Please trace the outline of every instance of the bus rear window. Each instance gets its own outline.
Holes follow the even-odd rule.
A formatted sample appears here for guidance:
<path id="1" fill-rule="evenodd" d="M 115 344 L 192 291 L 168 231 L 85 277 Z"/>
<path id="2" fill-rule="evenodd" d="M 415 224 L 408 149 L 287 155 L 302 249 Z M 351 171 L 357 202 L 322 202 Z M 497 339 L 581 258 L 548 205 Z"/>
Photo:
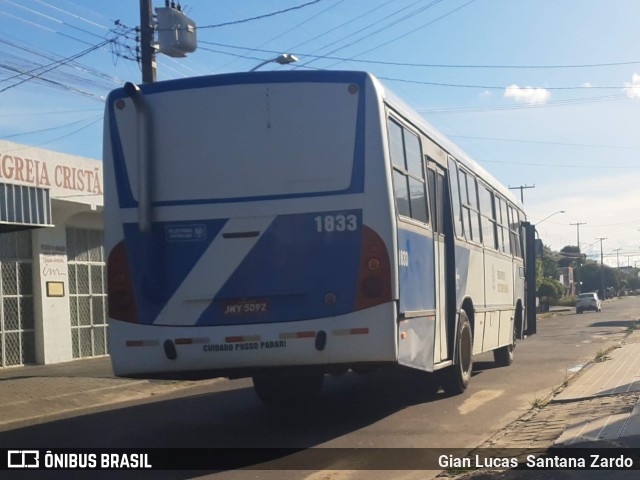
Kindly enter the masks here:
<path id="1" fill-rule="evenodd" d="M 274 83 L 218 86 L 162 92 L 145 96 L 153 117 L 152 162 L 155 201 L 176 201 L 247 198 L 343 191 L 351 185 L 356 143 L 358 93 L 351 93 L 346 84 Z M 116 110 L 116 119 L 129 179 L 135 196 L 137 180 L 136 119 L 132 108 Z"/>

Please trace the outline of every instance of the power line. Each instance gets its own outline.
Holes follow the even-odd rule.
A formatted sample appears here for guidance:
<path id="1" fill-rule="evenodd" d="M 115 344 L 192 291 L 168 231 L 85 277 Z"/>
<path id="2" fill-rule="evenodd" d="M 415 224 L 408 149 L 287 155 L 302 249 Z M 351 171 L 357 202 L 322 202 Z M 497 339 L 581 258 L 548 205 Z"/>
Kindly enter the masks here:
<path id="1" fill-rule="evenodd" d="M 42 142 L 35 144 L 37 146 L 52 143 L 74 135 L 90 127 L 99 122 L 103 121 L 102 115 L 97 117 L 97 118 L 86 125 L 78 128 L 73 131 L 59 137 L 52 139 L 48 141 Z"/>
<path id="2" fill-rule="evenodd" d="M 6 114 L 0 114 L 0 118 L 6 117 L 10 117 L 12 118 L 22 116 L 35 116 L 56 115 L 73 114 L 89 112 L 96 112 L 104 110 L 102 109 L 91 108 L 93 109 L 66 110 L 50 111 L 15 112 L 10 113 Z"/>
<path id="3" fill-rule="evenodd" d="M 516 139 L 492 137 L 481 137 L 457 135 L 446 135 L 450 138 L 458 138 L 478 140 L 513 142 L 523 143 L 544 144 L 552 145 L 571 146 L 595 148 L 605 148 L 628 149 L 640 149 L 640 147 L 634 146 L 600 145 L 602 144 L 585 144 L 575 143 L 559 142 L 545 141 L 522 139 Z"/>
<path id="4" fill-rule="evenodd" d="M 42 0 L 32 0 L 61 13 L 89 24 L 104 30 L 108 30 L 108 27 L 97 23 L 87 19 L 81 16 L 47 3 Z"/>
<path id="5" fill-rule="evenodd" d="M 540 163 L 528 162 L 500 161 L 496 160 L 478 159 L 479 162 L 484 163 L 493 163 L 504 164 L 514 166 L 533 166 L 537 167 L 572 168 L 579 168 L 584 170 L 591 169 L 623 169 L 628 170 L 640 168 L 640 166 L 618 166 L 609 164 L 603 165 L 595 165 L 575 164 Z"/>
<path id="6" fill-rule="evenodd" d="M 53 127 L 49 127 L 37 130 L 8 135 L 4 135 L 2 139 L 8 139 L 42 133 L 66 128 L 80 124 L 88 120 L 99 118 L 102 118 L 102 114 L 97 116 L 93 115 L 93 116 L 61 125 L 57 125 Z"/>
<path id="7" fill-rule="evenodd" d="M 452 14 L 455 13 L 469 5 L 477 0 L 471 0 L 466 3 L 438 17 L 431 21 L 421 25 L 418 27 L 388 41 L 371 48 L 365 51 L 355 55 L 348 60 L 360 56 L 387 45 L 405 37 L 414 33 L 417 31 L 427 27 Z M 434 1 L 430 6 L 439 2 Z M 333 64 L 328 66 L 330 67 L 336 64 Z"/>
<path id="8" fill-rule="evenodd" d="M 434 1 L 417 9 L 410 12 L 397 20 L 393 20 L 375 31 L 350 43 L 334 49 L 327 53 L 330 54 L 348 47 L 385 30 L 396 24 L 413 17 L 418 14 L 443 0 L 434 0 Z M 315 50 L 316 52 L 320 51 L 367 30 L 372 27 L 393 17 L 421 2 L 418 0 L 397 10 L 391 14 L 365 26 L 360 29 Z M 317 58 L 306 63 L 294 66 L 294 69 L 305 67 L 317 60 Z"/>
<path id="9" fill-rule="evenodd" d="M 461 84 L 443 83 L 397 78 L 380 76 L 379 78 L 383 80 L 417 84 L 442 87 L 467 88 L 491 90 L 504 90 L 508 87 L 503 86 L 487 85 Z M 569 90 L 592 89 L 612 89 L 621 90 L 623 86 L 588 86 L 582 85 L 580 86 L 554 87 L 553 86 L 539 87 L 548 90 Z"/>
<path id="10" fill-rule="evenodd" d="M 415 110 L 420 113 L 441 114 L 470 113 L 479 113 L 538 108 L 544 108 L 573 105 L 593 103 L 603 101 L 619 100 L 628 98 L 625 94 L 611 95 L 592 97 L 582 97 L 578 98 L 552 101 L 545 103 L 521 104 L 513 105 L 470 107 L 436 108 L 429 109 L 425 108 Z"/>
<path id="11" fill-rule="evenodd" d="M 275 40 L 284 36 L 308 22 L 322 15 L 328 11 L 334 8 L 346 0 L 338 0 L 337 2 L 329 6 L 323 10 L 314 14 L 290 28 L 267 40 L 261 43 L 258 47 L 261 47 L 270 43 Z M 234 62 L 231 60 L 218 67 L 221 69 Z M 287 51 L 292 49 L 286 49 Z"/>
<path id="12" fill-rule="evenodd" d="M 5 2 L 14 6 L 21 9 L 25 10 L 38 16 L 44 17 L 44 18 L 82 32 L 95 37 L 102 38 L 102 36 L 84 29 L 68 23 L 64 21 L 54 17 L 45 14 L 34 9 L 29 8 L 18 4 L 10 0 L 4 0 Z"/>
<path id="13" fill-rule="evenodd" d="M 286 50 L 291 51 L 294 49 L 311 42 L 332 32 L 346 25 L 350 25 L 364 17 L 386 6 L 395 0 L 388 0 L 388 1 L 380 5 L 354 17 L 349 19 L 344 22 L 309 39 L 303 42 L 291 47 Z M 350 34 L 342 39 L 346 38 L 354 34 Z M 419 2 L 412 3 L 410 6 L 414 4 Z M 326 48 L 326 46 L 321 48 L 319 49 Z M 395 15 L 396 13 L 391 14 Z"/>
<path id="14" fill-rule="evenodd" d="M 219 50 L 216 50 L 205 47 L 200 46 L 199 49 L 202 50 L 208 51 L 213 53 L 217 53 L 225 55 L 230 55 L 235 57 L 254 60 L 259 61 L 263 61 L 264 59 L 263 58 L 255 57 L 233 53 L 223 51 Z"/>
<path id="15" fill-rule="evenodd" d="M 199 26 L 197 30 L 212 28 L 217 28 L 231 25 L 235 25 L 261 19 L 266 18 L 296 10 L 318 3 L 323 0 L 314 0 L 304 4 L 277 11 L 271 13 L 234 21 L 211 25 Z"/>
<path id="16" fill-rule="evenodd" d="M 305 44 L 303 43 L 285 50 L 301 57 L 308 57 L 320 59 L 348 61 L 356 63 L 367 63 L 375 65 L 385 65 L 397 67 L 430 68 L 496 69 L 552 69 L 591 68 L 608 67 L 640 64 L 640 60 L 632 60 L 624 62 L 616 62 L 566 65 L 468 65 L 458 64 L 401 62 L 360 58 L 352 58 L 327 55 L 316 55 L 312 53 L 301 52 L 293 49 Z M 280 53 L 280 50 L 271 50 L 217 42 L 212 42 L 198 39 L 198 43 L 240 50 L 260 52 L 272 54 Z M 408 80 L 392 78 L 388 78 L 388 80 L 414 82 L 447 87 L 452 86 L 459 86 L 467 88 L 482 88 L 493 89 L 498 88 L 502 89 L 506 87 L 474 85 L 462 85 L 446 83 L 419 82 L 416 80 Z M 619 86 L 612 87 L 585 86 L 583 85 L 579 87 L 555 87 L 556 89 L 603 88 L 623 88 Z M 323 34 L 311 39 L 314 40 L 323 35 Z"/>
<path id="17" fill-rule="evenodd" d="M 106 40 L 90 48 L 69 57 L 64 58 L 59 61 L 44 67 L 39 67 L 30 71 L 22 72 L 20 74 L 29 77 L 6 87 L 0 90 L 0 94 L 8 90 L 16 87 L 30 80 L 37 79 L 42 79 L 41 75 L 52 70 L 94 51 L 111 42 L 110 40 Z M 41 68 L 45 68 L 43 71 L 37 74 L 33 74 L 34 71 L 43 69 Z"/>

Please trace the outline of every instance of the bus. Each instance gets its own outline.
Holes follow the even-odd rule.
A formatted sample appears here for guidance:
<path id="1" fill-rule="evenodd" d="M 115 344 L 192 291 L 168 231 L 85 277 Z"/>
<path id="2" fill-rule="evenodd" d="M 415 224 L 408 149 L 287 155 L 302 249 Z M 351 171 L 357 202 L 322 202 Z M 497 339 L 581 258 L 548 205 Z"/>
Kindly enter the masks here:
<path id="1" fill-rule="evenodd" d="M 491 350 L 498 365 L 511 365 L 516 341 L 535 332 L 535 280 L 534 227 L 527 222 L 523 207 L 510 191 L 391 92 L 371 73 L 352 71 L 275 71 L 223 74 L 137 85 L 130 83 L 110 93 L 106 105 L 104 132 L 105 244 L 108 284 L 109 344 L 114 374 L 127 377 L 162 378 L 252 377 L 255 391 L 265 403 L 277 405 L 319 396 L 325 374 L 369 371 L 392 365 L 417 369 L 426 388 L 458 395 L 469 386 L 474 356 Z"/>

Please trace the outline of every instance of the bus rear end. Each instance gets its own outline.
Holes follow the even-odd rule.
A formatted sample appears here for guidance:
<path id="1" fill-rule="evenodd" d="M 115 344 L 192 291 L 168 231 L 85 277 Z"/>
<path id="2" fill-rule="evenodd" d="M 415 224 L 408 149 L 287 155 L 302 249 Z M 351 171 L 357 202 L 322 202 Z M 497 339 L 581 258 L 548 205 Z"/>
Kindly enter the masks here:
<path id="1" fill-rule="evenodd" d="M 391 265 L 393 252 L 392 205 L 386 192 L 388 173 L 383 154 L 382 113 L 373 80 L 367 74 L 350 72 L 258 72 L 214 76 L 128 87 L 114 91 L 108 99 L 105 126 L 105 239 L 108 258 L 110 345 L 114 373 L 125 376 L 255 376 L 294 371 L 320 375 L 331 370 L 396 361 L 396 343 Z"/>

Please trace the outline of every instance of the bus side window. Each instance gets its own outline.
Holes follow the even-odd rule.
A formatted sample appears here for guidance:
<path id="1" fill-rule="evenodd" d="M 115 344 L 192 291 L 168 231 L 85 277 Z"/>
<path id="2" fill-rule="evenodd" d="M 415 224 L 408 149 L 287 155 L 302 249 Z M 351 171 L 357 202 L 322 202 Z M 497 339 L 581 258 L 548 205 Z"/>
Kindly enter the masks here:
<path id="1" fill-rule="evenodd" d="M 451 199 L 453 220 L 454 230 L 457 237 L 464 237 L 464 232 L 462 220 L 462 214 L 460 200 L 460 192 L 458 178 L 458 169 L 455 160 L 450 157 L 448 162 L 449 170 L 449 179 L 451 191 Z"/>
<path id="2" fill-rule="evenodd" d="M 424 223 L 428 223 L 428 218 L 425 176 L 419 137 L 389 117 L 388 123 L 390 155 L 393 166 L 393 177 L 394 191 L 398 212 L 402 216 L 409 217 Z"/>
<path id="3" fill-rule="evenodd" d="M 480 212 L 481 214 L 481 225 L 483 237 L 483 244 L 491 249 L 498 250 L 498 246 L 496 240 L 496 227 L 494 209 L 494 203 L 493 194 L 480 182 L 478 186 Z"/>
<path id="4" fill-rule="evenodd" d="M 419 137 L 404 128 L 405 150 L 409 184 L 409 190 L 411 205 L 411 217 L 424 223 L 428 223 L 427 201 L 426 192 L 425 172 Z"/>
<path id="5" fill-rule="evenodd" d="M 475 178 L 470 174 L 460 169 L 460 187 L 462 203 L 462 218 L 464 225 L 467 240 L 479 243 L 481 242 L 480 231 L 480 224 L 478 210 L 476 182 Z"/>
<path id="6" fill-rule="evenodd" d="M 511 244 L 511 248 L 514 255 L 521 258 L 522 254 L 520 247 L 519 230 L 519 225 L 520 225 L 518 212 L 515 208 L 510 205 L 509 208 L 509 224 Z"/>
<path id="7" fill-rule="evenodd" d="M 410 216 L 409 193 L 408 178 L 401 173 L 400 169 L 404 169 L 404 150 L 402 134 L 402 127 L 390 119 L 388 123 L 390 157 L 393 165 L 393 181 L 394 191 L 398 213 L 404 216 Z"/>
<path id="8" fill-rule="evenodd" d="M 440 205 L 436 201 L 436 188 L 435 172 L 431 169 L 427 169 L 428 189 L 430 210 L 433 232 L 440 232 L 441 226 L 441 209 Z"/>
<path id="9" fill-rule="evenodd" d="M 497 231 L 499 250 L 503 253 L 509 254 L 511 253 L 508 223 L 508 218 L 507 213 L 506 202 L 503 198 L 496 197 L 496 209 Z"/>
<path id="10" fill-rule="evenodd" d="M 437 213 L 436 215 L 438 227 L 438 232 L 444 234 L 444 213 L 445 193 L 446 183 L 444 170 L 438 172 L 436 179 L 437 195 L 438 200 L 436 204 Z"/>

